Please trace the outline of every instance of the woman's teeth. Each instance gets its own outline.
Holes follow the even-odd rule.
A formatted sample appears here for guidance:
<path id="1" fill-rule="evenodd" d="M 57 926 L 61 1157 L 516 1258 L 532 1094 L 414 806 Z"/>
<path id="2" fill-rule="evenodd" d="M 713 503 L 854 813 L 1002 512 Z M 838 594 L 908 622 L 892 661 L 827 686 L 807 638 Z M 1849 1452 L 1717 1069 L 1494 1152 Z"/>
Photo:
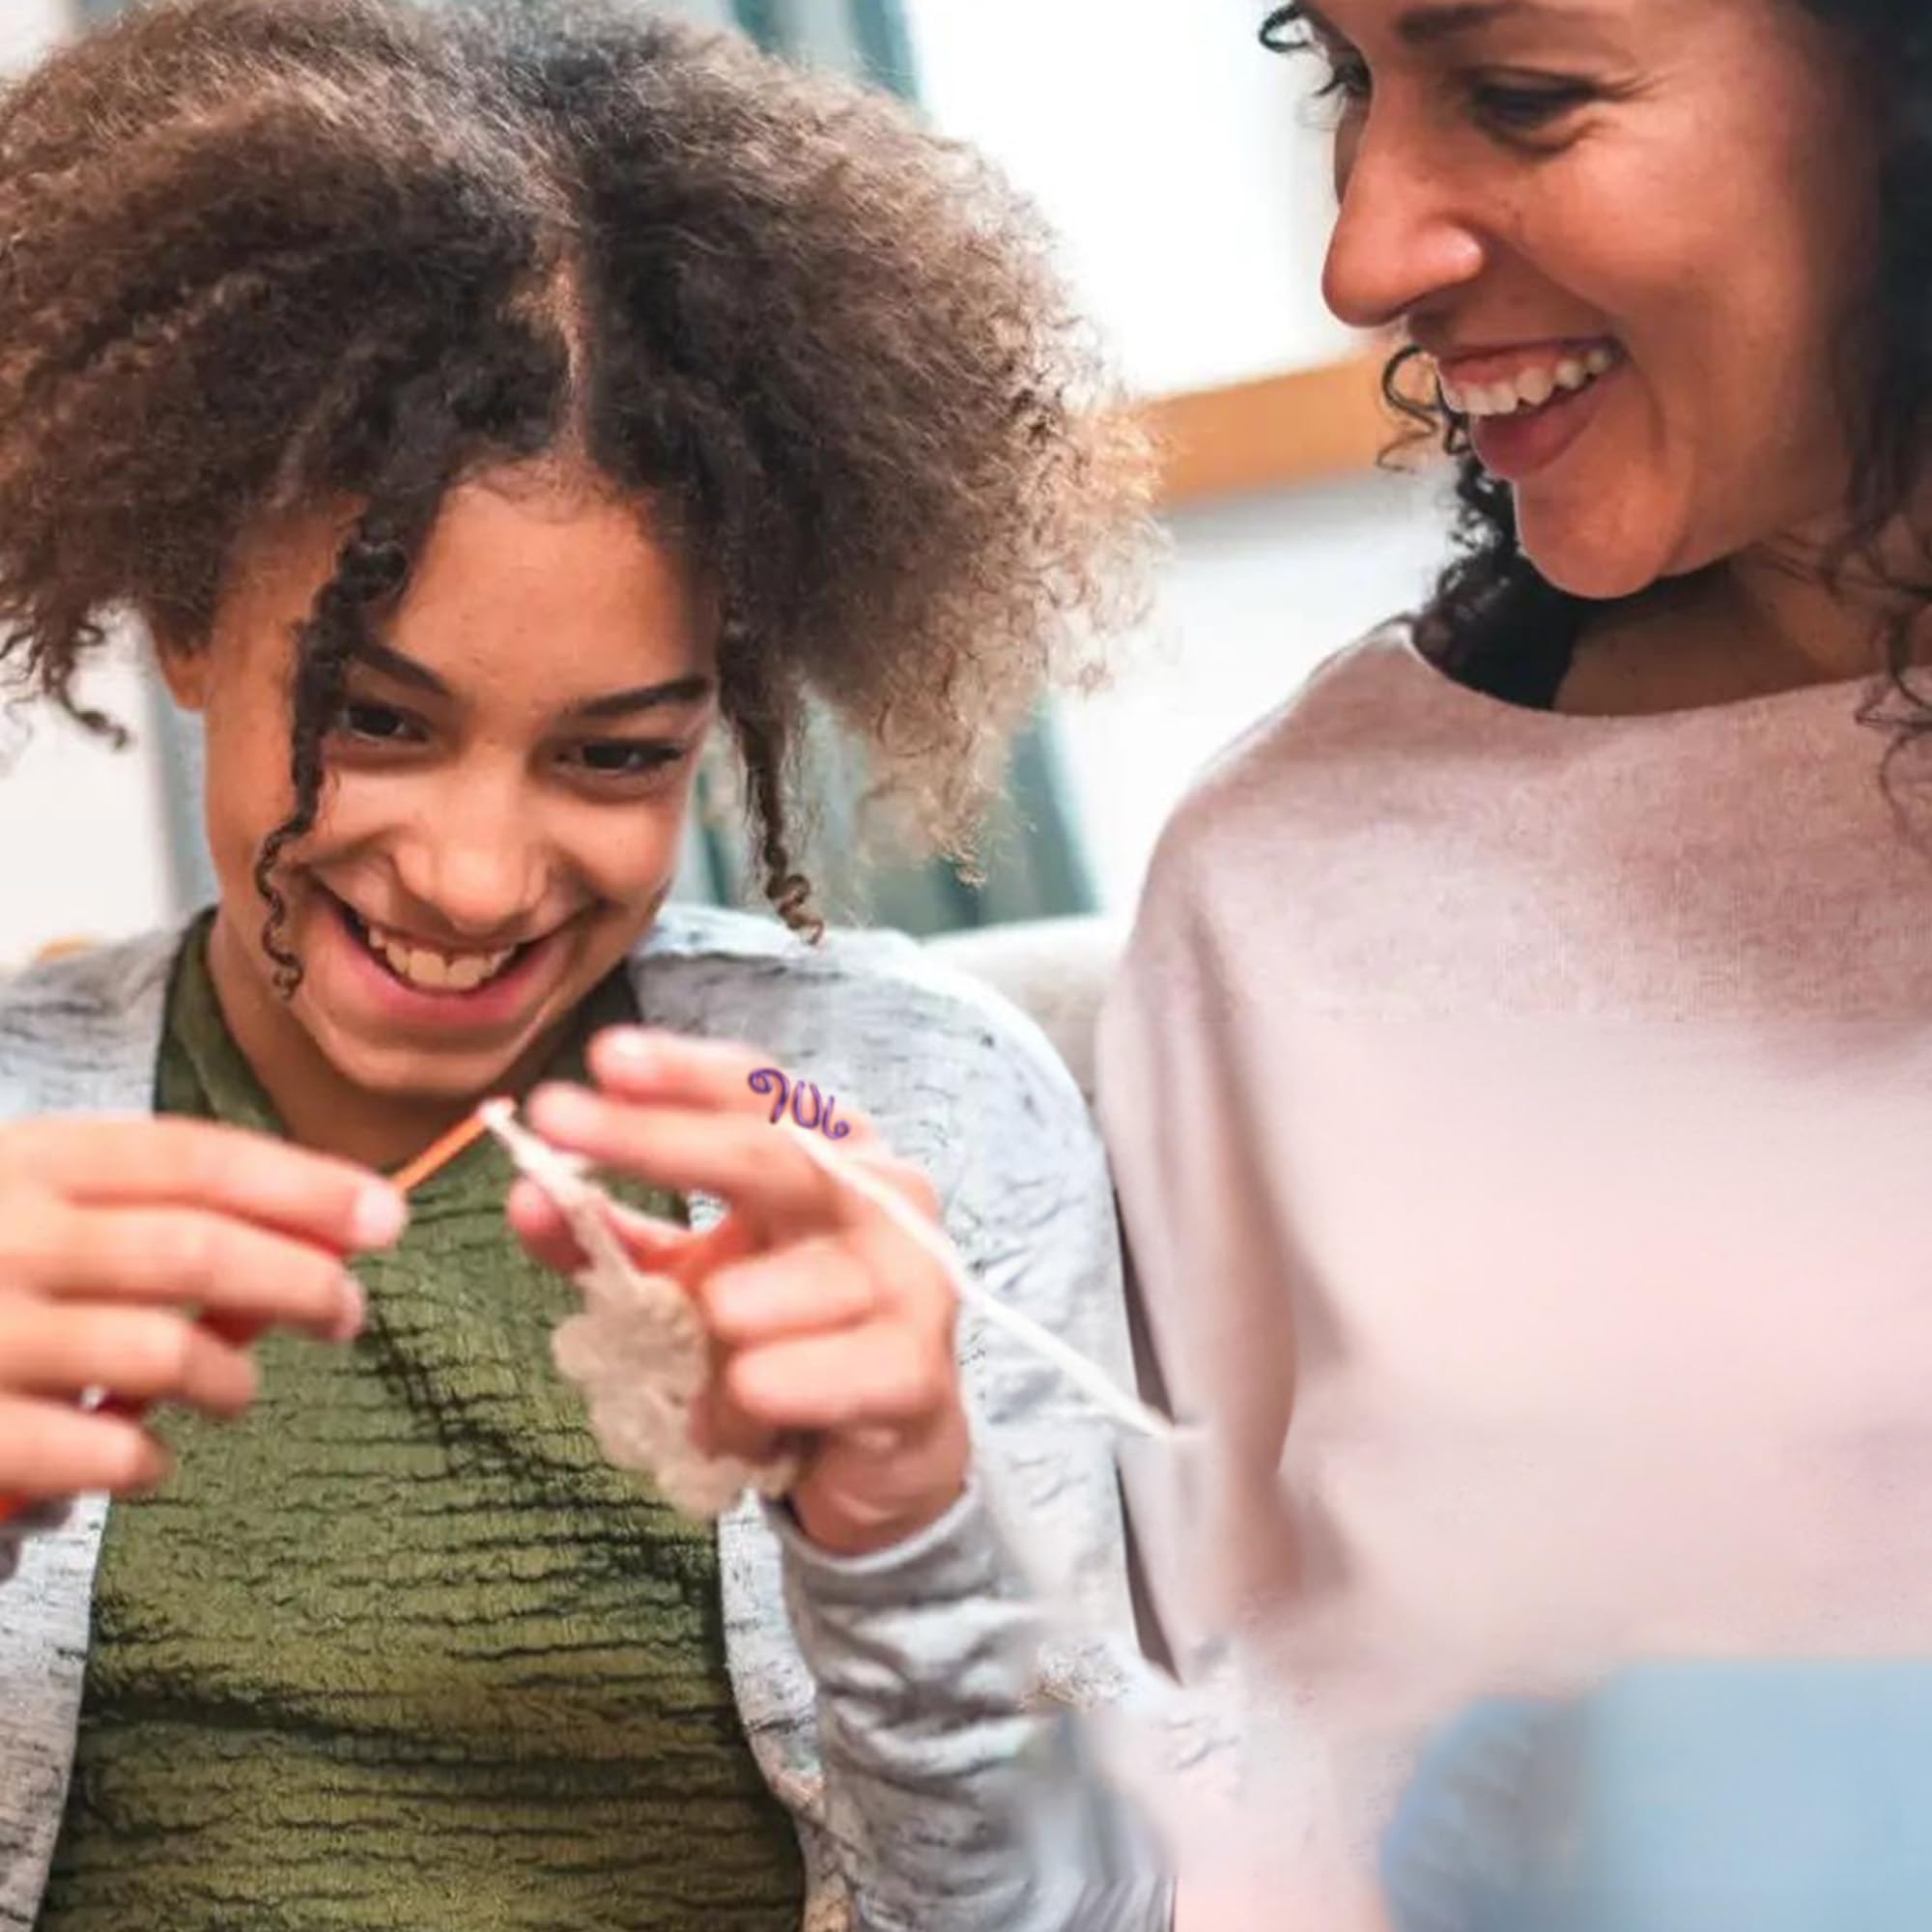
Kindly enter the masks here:
<path id="1" fill-rule="evenodd" d="M 397 978 L 419 989 L 440 992 L 472 992 L 502 970 L 515 957 L 516 948 L 485 954 L 448 955 L 402 941 L 374 926 L 366 926 L 367 943 Z"/>
<path id="2" fill-rule="evenodd" d="M 1511 380 L 1463 385 L 1438 373 L 1438 384 L 1444 404 L 1452 412 L 1473 418 L 1493 418 L 1546 406 L 1560 392 L 1581 391 L 1609 371 L 1621 358 L 1614 350 L 1600 345 L 1578 355 L 1565 356 L 1548 363 L 1527 367 Z"/>

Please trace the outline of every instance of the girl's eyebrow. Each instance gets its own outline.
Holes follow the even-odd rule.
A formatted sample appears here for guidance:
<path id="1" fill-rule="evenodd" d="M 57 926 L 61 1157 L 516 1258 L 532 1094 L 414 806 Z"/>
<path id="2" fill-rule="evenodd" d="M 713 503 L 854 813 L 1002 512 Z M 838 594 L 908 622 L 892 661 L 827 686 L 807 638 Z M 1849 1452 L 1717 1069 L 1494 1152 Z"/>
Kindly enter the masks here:
<path id="1" fill-rule="evenodd" d="M 655 709 L 693 706 L 710 699 L 714 692 L 714 679 L 696 673 L 611 693 L 571 704 L 565 715 L 574 720 L 605 722 Z M 356 649 L 355 660 L 397 682 L 451 702 L 456 696 L 445 681 L 426 665 L 397 649 L 371 639 Z"/>
<path id="2" fill-rule="evenodd" d="M 713 679 L 700 673 L 613 693 L 573 705 L 567 714 L 570 718 L 590 721 L 607 721 L 656 708 L 692 706 L 710 699 L 714 689 Z"/>

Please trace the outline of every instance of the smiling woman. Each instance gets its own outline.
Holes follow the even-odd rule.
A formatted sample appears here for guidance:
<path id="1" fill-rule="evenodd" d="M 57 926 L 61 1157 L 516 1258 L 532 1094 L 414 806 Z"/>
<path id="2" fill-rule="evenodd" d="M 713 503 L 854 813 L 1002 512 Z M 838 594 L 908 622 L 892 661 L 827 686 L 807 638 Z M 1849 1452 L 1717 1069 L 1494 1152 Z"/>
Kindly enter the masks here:
<path id="1" fill-rule="evenodd" d="M 824 932 L 792 860 L 797 727 L 810 695 L 837 707 L 938 834 L 958 829 L 1006 724 L 1137 595 L 1148 478 L 1022 205 L 974 157 L 931 139 L 896 105 L 602 0 L 422 9 L 404 0 L 163 0 L 57 54 L 0 98 L 0 665 L 90 724 L 74 686 L 116 611 L 146 620 L 171 697 L 203 722 L 214 903 L 185 929 L 43 965 L 0 991 L 0 1494 L 90 1502 L 31 1515 L 0 1642 L 0 1918 L 55 1929 L 304 1924 L 738 1931 L 1167 1925 L 1160 1861 L 1081 1762 L 1050 1692 L 1089 1660 L 1049 1639 L 1034 1583 L 1044 1573 L 1104 1625 L 1125 1608 L 1109 1441 L 1005 1339 L 1014 1309 L 1090 1359 L 1124 1352 L 1112 1199 L 1085 1108 L 1043 1042 L 891 935 Z M 586 1254 L 494 1143 L 465 1146 L 403 1200 L 382 1177 L 499 1094 L 570 1163 L 599 1163 L 624 1194 L 605 1230 L 680 1317 L 707 1466 L 770 1472 L 785 1494 L 697 1522 L 611 1465 L 548 1359 Z M 737 745 L 777 923 L 666 908 L 700 746 L 717 724 Z M 838 1148 L 771 1131 L 749 1073 L 802 1065 L 839 1096 Z"/>
<path id="2" fill-rule="evenodd" d="M 1294 1714 L 1261 1738 L 1275 1783 L 1260 1861 L 1272 1922 L 1437 1932 L 1859 1924 L 1918 1911 L 1876 1900 L 1903 1868 L 1874 1837 L 1815 1832 L 1818 1819 L 1922 1816 L 1925 1764 L 1894 1751 L 1861 1685 L 1932 1650 L 1932 1545 L 1918 1501 L 1932 1478 L 1932 1350 L 1918 1176 L 1932 1136 L 1932 810 L 1921 701 L 1932 626 L 1932 26 L 1920 0 L 1321 0 L 1270 11 L 1267 43 L 1306 58 L 1331 118 L 1337 206 L 1323 290 L 1340 317 L 1406 336 L 1386 383 L 1409 423 L 1458 461 L 1461 550 L 1424 608 L 1341 653 L 1199 782 L 1165 834 L 1100 1035 L 1099 1097 L 1149 1334 L 1178 1411 L 1203 1420 L 1210 1472 L 1181 1511 L 1143 1502 L 1171 1636 L 1238 1630 L 1261 1709 Z M 1763 1771 L 1761 1850 L 1738 1857 L 1737 1778 L 1690 1789 L 1683 1765 L 1719 1760 Z M 1252 1896 L 1203 1923 L 1262 1922 Z"/>

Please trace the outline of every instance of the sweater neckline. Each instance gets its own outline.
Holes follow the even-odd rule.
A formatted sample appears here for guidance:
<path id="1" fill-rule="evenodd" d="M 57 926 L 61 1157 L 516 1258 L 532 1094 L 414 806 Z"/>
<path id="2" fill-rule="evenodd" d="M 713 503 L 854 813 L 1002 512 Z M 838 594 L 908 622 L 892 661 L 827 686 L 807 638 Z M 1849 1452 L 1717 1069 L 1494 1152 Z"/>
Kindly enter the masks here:
<path id="1" fill-rule="evenodd" d="M 1676 733 L 1708 725 L 1712 729 L 1736 728 L 1836 715 L 1855 724 L 1873 695 L 1883 690 L 1884 673 L 1868 672 L 1850 678 L 1790 687 L 1714 704 L 1637 713 L 1575 713 L 1518 704 L 1461 682 L 1430 659 L 1420 648 L 1411 626 L 1400 625 L 1391 632 L 1393 646 L 1418 680 L 1428 680 L 1446 706 L 1452 703 L 1487 720 L 1492 727 L 1511 727 L 1547 735 L 1569 733 L 1576 739 L 1638 736 L 1646 727 Z"/>

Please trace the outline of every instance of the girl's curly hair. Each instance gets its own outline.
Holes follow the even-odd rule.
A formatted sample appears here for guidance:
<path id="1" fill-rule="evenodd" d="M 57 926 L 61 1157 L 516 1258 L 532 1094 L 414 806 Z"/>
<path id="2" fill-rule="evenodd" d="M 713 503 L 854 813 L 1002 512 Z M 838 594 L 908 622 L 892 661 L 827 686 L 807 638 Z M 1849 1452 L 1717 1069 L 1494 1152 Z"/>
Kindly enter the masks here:
<path id="1" fill-rule="evenodd" d="M 1919 581 L 1900 583 L 1896 559 L 1883 565 L 1876 553 L 1880 536 L 1909 520 L 1932 459 L 1932 11 L 1923 0 L 1787 0 L 1840 32 L 1848 57 L 1871 74 L 1882 127 L 1878 270 L 1870 298 L 1848 322 L 1837 382 L 1851 429 L 1854 457 L 1847 529 L 1833 565 L 1862 559 L 1874 577 L 1911 593 L 1916 607 L 1875 622 L 1875 637 L 1904 709 L 1870 707 L 1867 718 L 1915 733 L 1932 729 L 1932 708 L 1906 682 L 1916 624 L 1932 600 L 1932 542 L 1918 532 Z M 1416 439 L 1432 440 L 1456 462 L 1455 554 L 1415 624 L 1418 647 L 1460 681 L 1514 701 L 1545 705 L 1553 701 L 1594 604 L 1550 585 L 1520 550 L 1511 489 L 1485 471 L 1471 451 L 1465 420 L 1445 410 L 1434 384 L 1405 385 L 1405 375 L 1420 352 L 1399 350 L 1383 372 L 1383 395 Z M 1262 43 L 1276 52 L 1307 45 L 1299 25 L 1304 10 L 1299 4 L 1275 7 L 1262 25 Z"/>
<path id="2" fill-rule="evenodd" d="M 117 607 L 184 649 L 207 636 L 231 556 L 257 520 L 340 499 L 360 513 L 295 643 L 291 814 L 259 857 L 271 952 L 285 971 L 275 860 L 315 823 L 328 730 L 370 618 L 401 596 L 447 490 L 477 470 L 557 452 L 670 527 L 720 611 L 720 706 L 742 756 L 767 893 L 790 924 L 816 930 L 789 853 L 801 730 L 813 694 L 869 737 L 881 784 L 956 851 L 983 796 L 987 754 L 1051 674 L 1091 669 L 1090 640 L 1138 611 L 1145 592 L 1150 455 L 1049 264 L 1051 242 L 1026 204 L 971 153 L 928 134 L 896 103 L 611 0 L 470 0 L 437 11 L 403 0 L 157 0 L 57 53 L 0 96 L 0 667 L 100 731 L 74 680 Z"/>

